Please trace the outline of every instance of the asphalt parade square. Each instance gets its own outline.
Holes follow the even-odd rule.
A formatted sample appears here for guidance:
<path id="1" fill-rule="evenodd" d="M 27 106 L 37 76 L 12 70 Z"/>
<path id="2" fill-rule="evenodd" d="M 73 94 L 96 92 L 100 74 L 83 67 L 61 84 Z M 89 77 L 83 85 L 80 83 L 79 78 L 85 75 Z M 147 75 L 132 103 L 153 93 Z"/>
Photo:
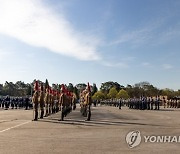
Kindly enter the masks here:
<path id="1" fill-rule="evenodd" d="M 36 121 L 32 121 L 33 117 L 33 110 L 25 110 L 21 109 L 13 110 L 12 109 L 6 110 L 0 110 L 0 153 L 5 154 L 37 154 L 41 153 L 45 154 L 54 153 L 94 153 L 118 153 L 171 153 L 180 153 L 178 138 L 180 130 L 180 122 L 179 117 L 180 109 L 165 109 L 163 108 L 158 111 L 152 110 L 135 110 L 124 107 L 120 110 L 117 107 L 103 106 L 92 107 L 92 114 L 91 121 L 86 121 L 80 114 L 80 109 L 77 105 L 77 109 L 66 116 L 64 121 L 59 121 L 60 117 L 60 112 Z M 141 134 L 141 142 L 135 147 L 129 147 L 127 140 L 127 134 L 133 131 L 139 131 Z M 177 136 L 177 139 L 171 140 L 166 139 L 166 142 L 160 142 L 156 141 L 156 136 Z"/>

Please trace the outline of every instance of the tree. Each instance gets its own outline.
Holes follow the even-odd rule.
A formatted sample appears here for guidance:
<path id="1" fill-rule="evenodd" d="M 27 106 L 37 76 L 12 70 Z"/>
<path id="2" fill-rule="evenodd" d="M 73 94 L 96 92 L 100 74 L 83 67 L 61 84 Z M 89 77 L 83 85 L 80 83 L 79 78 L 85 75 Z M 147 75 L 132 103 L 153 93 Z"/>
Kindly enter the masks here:
<path id="1" fill-rule="evenodd" d="M 98 91 L 97 87 L 95 83 L 93 83 L 92 90 L 92 95 L 93 95 Z"/>
<path id="2" fill-rule="evenodd" d="M 46 90 L 49 86 L 49 83 L 47 79 L 46 79 L 45 84 L 45 88 Z"/>
<path id="3" fill-rule="evenodd" d="M 93 100 L 98 100 L 105 99 L 105 94 L 101 91 L 97 91 L 92 97 Z"/>
<path id="4" fill-rule="evenodd" d="M 103 93 L 108 93 L 111 88 L 115 87 L 115 89 L 119 91 L 121 89 L 125 87 L 116 82 L 110 81 L 108 82 L 102 83 L 100 89 Z"/>
<path id="5" fill-rule="evenodd" d="M 127 99 L 129 98 L 129 96 L 126 90 L 122 89 L 121 89 L 117 95 L 116 97 L 118 98 Z"/>
<path id="6" fill-rule="evenodd" d="M 174 97 L 175 96 L 175 92 L 173 90 L 166 88 L 167 89 L 163 89 L 161 92 L 161 95 L 169 97 L 167 98 L 170 99 Z"/>
<path id="7" fill-rule="evenodd" d="M 79 92 L 77 88 L 75 86 L 73 91 L 75 94 L 77 99 L 79 99 Z"/>
<path id="8" fill-rule="evenodd" d="M 0 84 L 0 95 L 3 95 L 3 84 Z"/>
<path id="9" fill-rule="evenodd" d="M 108 98 L 116 98 L 117 93 L 118 93 L 115 87 L 114 87 L 110 89 L 108 95 L 107 94 Z"/>
<path id="10" fill-rule="evenodd" d="M 78 90 L 80 92 L 86 89 L 87 85 L 84 83 L 80 83 L 75 86 Z"/>
<path id="11" fill-rule="evenodd" d="M 72 83 L 68 83 L 70 84 L 67 86 L 67 89 L 71 92 L 73 92 L 74 88 Z"/>

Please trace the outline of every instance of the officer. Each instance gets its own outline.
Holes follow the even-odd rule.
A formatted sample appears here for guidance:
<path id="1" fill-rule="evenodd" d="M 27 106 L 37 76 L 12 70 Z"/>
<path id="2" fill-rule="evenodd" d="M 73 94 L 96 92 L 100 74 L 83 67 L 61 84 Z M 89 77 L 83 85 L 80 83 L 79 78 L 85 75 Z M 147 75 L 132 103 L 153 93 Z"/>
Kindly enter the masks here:
<path id="1" fill-rule="evenodd" d="M 38 81 L 36 81 L 34 87 L 35 92 L 34 92 L 33 96 L 32 101 L 34 105 L 34 109 L 35 113 L 34 121 L 37 121 L 38 119 L 38 100 L 39 96 L 38 87 Z"/>
<path id="2" fill-rule="evenodd" d="M 41 113 L 40 118 L 43 119 L 44 113 L 44 98 L 45 94 L 44 93 L 43 84 L 41 84 L 40 91 L 39 99 L 38 99 L 40 106 Z"/>

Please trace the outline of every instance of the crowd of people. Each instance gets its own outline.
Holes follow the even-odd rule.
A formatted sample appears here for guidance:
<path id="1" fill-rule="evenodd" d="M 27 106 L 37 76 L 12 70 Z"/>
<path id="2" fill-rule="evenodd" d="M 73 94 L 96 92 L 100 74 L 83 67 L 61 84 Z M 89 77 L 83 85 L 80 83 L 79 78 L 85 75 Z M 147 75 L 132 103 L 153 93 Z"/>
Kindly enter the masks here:
<path id="1" fill-rule="evenodd" d="M 0 96 L 0 108 L 3 109 L 7 110 L 10 109 L 20 109 L 25 108 L 23 109 L 27 110 L 29 109 L 33 107 L 32 106 L 31 97 L 29 96 L 22 97 L 6 96 Z"/>

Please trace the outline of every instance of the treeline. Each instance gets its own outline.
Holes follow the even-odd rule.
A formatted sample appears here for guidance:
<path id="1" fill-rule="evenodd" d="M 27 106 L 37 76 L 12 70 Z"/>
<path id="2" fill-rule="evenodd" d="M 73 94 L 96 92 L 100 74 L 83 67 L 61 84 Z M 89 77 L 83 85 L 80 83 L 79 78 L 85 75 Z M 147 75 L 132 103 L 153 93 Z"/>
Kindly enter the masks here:
<path id="1" fill-rule="evenodd" d="M 109 81 L 111 82 L 106 82 L 101 84 L 100 90 L 96 92 L 93 96 L 93 99 L 97 100 L 104 99 L 121 98 L 127 99 L 128 98 L 134 98 L 134 97 L 138 98 L 142 96 L 147 97 L 156 96 L 158 95 L 167 96 L 169 100 L 170 99 L 176 97 L 180 97 L 180 90 L 176 91 L 167 88 L 165 89 L 159 89 L 155 87 L 151 84 L 148 82 L 142 82 L 132 85 L 127 85 L 126 87 L 122 85 L 118 84 L 120 83 Z"/>
<path id="2" fill-rule="evenodd" d="M 101 84 L 101 85 L 98 91 L 98 89 L 95 83 L 94 82 L 91 86 L 91 90 L 93 98 L 97 100 L 101 99 L 114 98 L 131 98 L 135 97 L 138 98 L 142 96 L 155 96 L 159 95 L 168 96 L 168 98 L 172 98 L 178 96 L 180 96 L 180 90 L 176 91 L 166 88 L 168 89 L 158 89 L 148 82 L 142 82 L 132 85 L 127 85 L 126 87 L 116 82 L 110 81 L 109 82 L 105 82 Z M 32 95 L 33 91 L 33 87 L 35 80 L 30 83 L 25 83 L 22 81 L 18 81 L 15 83 L 6 81 L 5 84 L 0 84 L 0 95 L 3 96 L 9 95 L 12 96 L 21 96 Z M 65 85 L 69 91 L 73 92 L 77 95 L 77 99 L 79 97 L 79 93 L 85 89 L 87 85 L 88 84 L 82 83 L 81 83 L 74 85 L 72 83 L 68 83 L 70 84 Z M 48 84 L 52 89 L 59 90 L 60 90 L 61 84 L 52 83 L 54 84 L 50 85 L 48 81 L 47 78 L 45 82 L 38 80 L 39 83 L 43 83 L 46 88 Z"/>
<path id="3" fill-rule="evenodd" d="M 6 81 L 5 84 L 0 84 L 0 96 L 7 96 L 5 95 L 14 96 L 32 96 L 34 90 L 34 86 L 35 80 L 34 80 L 30 83 L 25 83 L 22 81 L 18 81 L 15 83 Z M 87 84 L 83 83 L 80 83 L 74 86 L 72 83 L 68 83 L 70 84 L 65 85 L 69 92 L 74 92 L 76 95 L 78 99 L 79 97 L 80 92 L 84 90 L 86 88 Z M 58 90 L 59 92 L 61 88 L 61 84 L 53 83 L 54 84 L 50 85 L 47 79 L 46 80 L 45 82 L 38 80 L 37 80 L 39 84 L 43 84 L 45 88 L 46 87 L 49 86 L 54 90 Z M 96 84 L 92 84 L 91 87 L 92 95 L 97 92 L 98 88 L 97 90 Z"/>

